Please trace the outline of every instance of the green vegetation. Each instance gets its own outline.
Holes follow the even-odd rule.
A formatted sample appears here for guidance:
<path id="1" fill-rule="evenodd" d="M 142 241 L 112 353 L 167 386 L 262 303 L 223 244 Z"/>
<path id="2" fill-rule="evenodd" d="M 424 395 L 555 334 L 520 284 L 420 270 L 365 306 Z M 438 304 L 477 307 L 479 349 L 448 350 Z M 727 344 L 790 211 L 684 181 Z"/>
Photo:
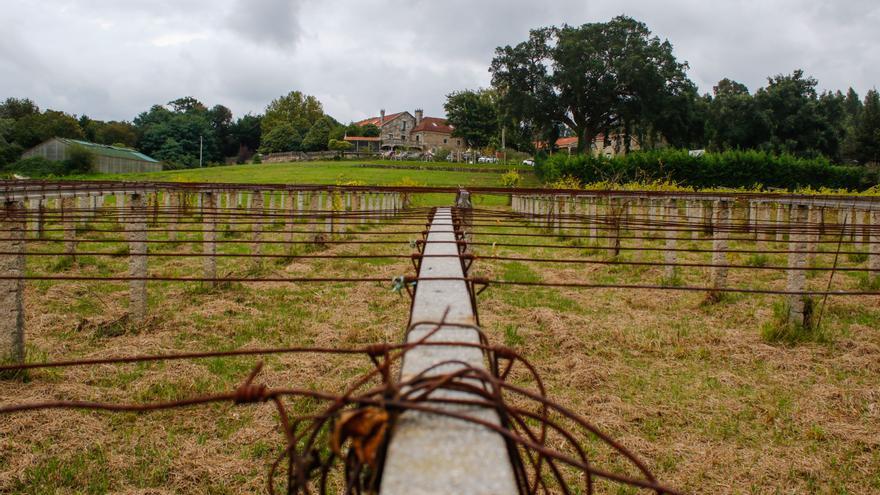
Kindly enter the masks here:
<path id="1" fill-rule="evenodd" d="M 616 183 L 666 181 L 680 185 L 698 188 L 752 188 L 759 186 L 792 190 L 807 188 L 835 188 L 853 190 L 863 190 L 877 184 L 877 175 L 861 167 L 834 166 L 826 159 L 801 159 L 788 155 L 777 156 L 766 152 L 752 151 L 728 151 L 720 153 L 707 153 L 702 156 L 691 156 L 686 150 L 668 150 L 636 152 L 611 158 L 588 155 L 575 155 L 557 154 L 537 163 L 535 168 L 539 178 L 546 182 L 553 182 L 568 176 L 577 178 L 581 183 L 612 182 Z"/>
<path id="2" fill-rule="evenodd" d="M 503 174 L 499 172 L 508 168 L 502 165 L 487 165 L 469 166 L 468 170 L 486 168 L 487 172 L 453 171 L 437 169 L 451 167 L 448 163 L 382 161 L 366 162 L 329 161 L 325 162 L 304 162 L 277 164 L 242 165 L 167 171 L 151 173 L 107 175 L 88 175 L 79 178 L 107 180 L 128 180 L 190 182 L 227 182 L 250 183 L 305 184 L 344 184 L 353 182 L 364 185 L 425 185 L 446 187 L 469 186 L 501 187 Z M 519 169 L 523 187 L 536 187 L 540 184 L 532 173 L 524 173 L 529 169 Z M 394 166 L 411 168 L 378 168 Z"/>

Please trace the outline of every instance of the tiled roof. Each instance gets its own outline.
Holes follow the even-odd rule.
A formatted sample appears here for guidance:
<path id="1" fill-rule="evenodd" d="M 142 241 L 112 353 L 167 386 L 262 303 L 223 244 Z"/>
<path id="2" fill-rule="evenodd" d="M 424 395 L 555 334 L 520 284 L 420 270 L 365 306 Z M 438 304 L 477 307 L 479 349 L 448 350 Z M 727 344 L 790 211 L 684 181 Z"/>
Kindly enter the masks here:
<path id="1" fill-rule="evenodd" d="M 372 117 L 355 123 L 355 125 L 364 126 L 371 124 L 381 128 L 381 117 Z M 399 113 L 390 114 L 385 116 L 385 124 L 393 120 L 406 112 L 397 112 Z"/>
<path id="2" fill-rule="evenodd" d="M 431 117 L 425 117 L 417 126 L 413 128 L 411 132 L 421 132 L 425 131 L 430 132 L 444 133 L 451 134 L 454 130 L 454 126 L 449 125 L 446 119 Z"/>
<path id="3" fill-rule="evenodd" d="M 78 145 L 88 149 L 94 153 L 103 156 L 149 162 L 154 163 L 159 163 L 159 161 L 137 151 L 132 149 L 123 148 L 77 140 L 65 138 L 59 138 L 59 141 L 71 145 Z"/>
<path id="4" fill-rule="evenodd" d="M 377 142 L 381 141 L 381 137 L 374 137 L 352 136 L 345 136 L 344 139 L 346 141 L 360 141 L 373 142 Z"/>

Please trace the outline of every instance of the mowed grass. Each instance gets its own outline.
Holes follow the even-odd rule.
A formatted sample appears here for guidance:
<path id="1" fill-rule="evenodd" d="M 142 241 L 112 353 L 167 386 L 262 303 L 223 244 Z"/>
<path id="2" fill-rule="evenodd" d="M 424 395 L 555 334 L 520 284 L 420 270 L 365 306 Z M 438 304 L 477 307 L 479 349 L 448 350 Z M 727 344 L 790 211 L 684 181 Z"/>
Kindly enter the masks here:
<path id="1" fill-rule="evenodd" d="M 137 174 L 91 175 L 77 178 L 109 180 L 196 182 L 272 183 L 277 184 L 343 184 L 352 182 L 379 186 L 416 185 L 446 187 L 501 187 L 501 172 L 511 169 L 517 169 L 523 177 L 523 186 L 539 186 L 538 182 L 530 167 L 483 164 L 472 165 L 452 163 L 381 161 L 344 161 L 304 162 L 273 164 L 252 164 L 167 171 Z M 469 171 L 439 170 L 439 168 L 465 168 Z M 413 167 L 408 169 L 382 168 L 378 167 Z M 485 169 L 487 172 L 475 172 L 471 169 Z"/>
<path id="2" fill-rule="evenodd" d="M 646 460 L 661 481 L 689 493 L 802 493 L 867 494 L 880 492 L 880 309 L 873 297 L 829 298 L 823 318 L 824 341 L 793 345 L 764 341 L 761 329 L 774 322 L 783 296 L 732 295 L 708 304 L 706 294 L 652 290 L 594 290 L 494 286 L 478 297 L 481 320 L 491 342 L 515 347 L 537 366 L 552 398 L 585 417 Z M 285 284 L 236 284 L 218 291 L 193 283 L 150 283 L 150 319 L 142 325 L 105 332 L 127 309 L 125 283 L 37 282 L 27 284 L 28 352 L 33 361 L 99 356 L 297 345 L 340 347 L 402 340 L 410 300 L 391 291 L 391 278 L 413 272 L 409 260 L 302 260 L 281 258 L 254 268 L 251 260 L 219 259 L 220 274 L 303 277 L 364 276 L 387 279 L 389 283 Z M 266 470 L 284 444 L 271 406 L 214 406 L 142 415 L 54 411 L 9 417 L 0 422 L 0 493 L 254 493 L 263 490 Z M 258 359 L 233 358 L 31 372 L 27 381 L 0 383 L 0 404 L 55 398 L 133 402 L 168 400 L 234 389 Z M 472 274 L 506 281 L 656 284 L 663 282 L 663 268 L 479 260 Z M 475 247 L 477 254 L 561 259 L 604 260 L 611 256 L 600 244 L 564 238 L 537 226 L 519 228 L 480 221 L 474 240 L 498 244 Z M 268 357 L 260 380 L 267 385 L 337 391 L 370 367 L 368 359 L 299 355 Z M 348 237 L 400 241 L 394 246 L 332 246 L 321 253 L 408 254 L 416 234 L 389 234 L 401 230 L 421 231 L 421 221 L 407 220 L 415 225 L 359 227 Z M 28 270 L 33 273 L 125 274 L 127 257 L 90 256 L 74 260 L 33 257 Z M 731 270 L 730 286 L 784 289 L 785 273 L 777 271 Z M 151 258 L 151 273 L 190 276 L 200 274 L 200 258 Z M 730 263 L 773 267 L 787 264 L 782 254 L 753 260 L 747 255 L 731 255 Z M 706 286 L 708 269 L 680 269 L 677 284 Z M 864 273 L 836 273 L 833 288 L 852 289 L 863 286 Z M 619 467 L 620 458 L 587 443 L 596 467 Z M 660 261 L 663 253 L 623 251 L 618 260 Z M 414 205 L 450 204 L 452 195 L 418 195 Z M 156 251 L 199 252 L 200 244 L 159 244 Z M 504 209 L 504 197 L 477 195 L 478 206 Z M 810 289 L 824 289 L 829 273 L 816 271 L 807 276 Z M 89 244 L 87 249 L 121 255 L 120 243 Z M 814 266 L 830 266 L 836 245 L 828 243 Z M 842 267 L 865 267 L 862 255 L 842 258 Z M 708 262 L 710 253 L 680 255 L 682 262 Z M 679 241 L 679 247 L 708 247 L 710 240 Z M 249 239 L 248 228 L 243 225 L 228 238 Z M 633 493 L 601 483 L 599 493 Z M 248 252 L 248 244 L 226 246 L 221 252 Z M 265 235 L 272 240 L 285 238 L 277 225 Z M 291 406 L 302 413 L 315 405 L 301 401 Z M 572 249 L 542 249 L 534 244 L 555 244 Z M 733 249 L 754 246 L 749 240 L 733 242 Z M 661 247 L 663 239 L 643 241 L 645 247 Z M 61 243 L 28 249 L 61 250 Z M 263 252 L 290 253 L 278 244 Z M 179 236 L 199 242 L 198 232 Z M 513 237 L 510 233 L 532 233 L 539 237 Z M 504 247 L 504 243 L 530 244 L 525 247 Z M 845 243 L 843 251 L 864 249 Z M 114 234 L 82 234 L 107 239 Z"/>

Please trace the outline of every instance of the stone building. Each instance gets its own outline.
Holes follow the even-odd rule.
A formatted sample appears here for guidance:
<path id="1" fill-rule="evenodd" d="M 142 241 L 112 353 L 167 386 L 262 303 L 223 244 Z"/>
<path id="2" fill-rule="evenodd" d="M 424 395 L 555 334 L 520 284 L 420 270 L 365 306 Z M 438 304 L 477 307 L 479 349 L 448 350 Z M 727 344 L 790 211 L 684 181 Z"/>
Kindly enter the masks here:
<path id="1" fill-rule="evenodd" d="M 464 149 L 464 142 L 462 138 L 453 136 L 454 127 L 448 124 L 448 122 L 444 119 L 432 117 L 428 117 L 421 119 L 417 119 L 417 124 L 411 134 L 411 141 L 423 151 L 435 152 L 442 147 L 453 151 L 460 151 Z"/>
<path id="2" fill-rule="evenodd" d="M 595 156 L 601 156 L 610 157 L 625 154 L 624 135 L 616 133 L 609 136 L 608 141 L 603 134 L 598 134 L 591 145 L 591 150 Z M 558 138 L 555 148 L 559 151 L 571 154 L 575 153 L 577 149 L 578 139 L 576 136 Z M 630 136 L 630 151 L 637 151 L 641 149 L 638 141 L 635 136 Z M 536 143 L 536 148 L 540 149 L 544 148 L 545 142 Z"/>
<path id="3" fill-rule="evenodd" d="M 62 161 L 68 158 L 70 149 L 74 147 L 81 147 L 95 154 L 95 162 L 92 172 L 105 174 L 154 172 L 163 170 L 160 162 L 135 150 L 124 148 L 64 138 L 52 138 L 24 152 L 21 158 L 41 157 L 53 161 Z"/>
<path id="4" fill-rule="evenodd" d="M 426 152 L 444 148 L 454 151 L 460 151 L 464 149 L 464 141 L 460 138 L 453 137 L 452 133 L 454 129 L 445 119 L 434 117 L 424 117 L 424 112 L 418 108 L 413 114 L 407 111 L 386 115 L 385 110 L 381 110 L 379 117 L 372 117 L 355 123 L 360 126 L 375 125 L 380 129 L 380 148 L 387 150 L 414 149 Z M 363 145 L 367 142 L 357 143 L 358 138 L 345 138 L 356 145 Z"/>

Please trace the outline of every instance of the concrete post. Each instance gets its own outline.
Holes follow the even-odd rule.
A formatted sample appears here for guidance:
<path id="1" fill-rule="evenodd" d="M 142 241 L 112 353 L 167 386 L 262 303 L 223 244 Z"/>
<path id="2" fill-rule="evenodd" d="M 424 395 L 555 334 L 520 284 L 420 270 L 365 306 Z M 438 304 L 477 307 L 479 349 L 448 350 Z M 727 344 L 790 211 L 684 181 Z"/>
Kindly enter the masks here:
<path id="1" fill-rule="evenodd" d="M 251 224 L 252 236 L 252 246 L 251 253 L 257 257 L 253 258 L 254 262 L 254 266 L 258 269 L 262 267 L 262 258 L 258 257 L 262 254 L 262 236 L 263 226 L 262 222 L 264 218 L 263 216 L 264 196 L 262 191 L 255 191 L 251 196 L 252 200 L 251 203 L 252 207 L 248 212 L 253 215 Z"/>
<path id="2" fill-rule="evenodd" d="M 328 239 L 332 239 L 335 232 L 336 214 L 336 204 L 337 196 L 334 191 L 327 191 L 326 195 L 326 199 L 325 228 L 328 235 Z"/>
<path id="3" fill-rule="evenodd" d="M 204 278 L 213 279 L 217 278 L 217 272 L 216 253 L 217 249 L 216 240 L 217 231 L 216 198 L 216 194 L 206 191 L 203 195 L 203 207 L 205 211 L 203 215 L 203 254 L 205 254 L 204 261 Z M 217 286 L 216 282 L 210 282 L 210 286 Z"/>
<path id="4" fill-rule="evenodd" d="M 675 251 L 677 243 L 676 241 L 677 233 L 674 228 L 668 227 L 666 229 L 665 259 L 663 260 L 668 264 L 664 267 L 665 279 L 670 280 L 675 279 L 676 269 L 675 264 L 677 260 L 677 252 Z M 667 223 L 671 222 L 675 217 L 677 212 L 676 200 L 670 199 L 666 201 L 665 213 L 664 213 Z"/>
<path id="5" fill-rule="evenodd" d="M 777 204 L 776 213 L 775 226 L 776 224 L 776 242 L 784 242 L 784 234 L 786 229 L 784 227 L 785 223 L 785 206 L 782 204 Z"/>
<path id="6" fill-rule="evenodd" d="M 819 218 L 822 211 L 818 208 L 811 205 L 808 207 L 807 234 L 808 243 L 807 250 L 807 263 L 812 262 L 816 257 L 818 249 L 818 242 L 820 238 L 819 232 L 821 219 Z"/>
<path id="7" fill-rule="evenodd" d="M 806 254 L 807 248 L 807 235 L 803 233 L 792 231 L 789 236 L 789 246 L 787 284 L 787 291 L 792 292 L 800 292 L 805 290 L 807 258 Z M 788 320 L 790 324 L 809 326 L 810 322 L 805 319 L 806 296 L 791 294 L 788 298 L 789 307 Z M 793 205 L 791 209 L 790 223 L 797 228 L 806 223 L 808 210 L 806 205 Z"/>
<path id="8" fill-rule="evenodd" d="M 35 237 L 39 238 L 43 238 L 45 233 L 45 213 L 47 200 L 43 199 L 40 199 L 37 204 L 37 220 L 36 231 Z"/>
<path id="9" fill-rule="evenodd" d="M 65 248 L 65 255 L 75 257 L 77 243 L 76 239 L 77 219 L 75 211 L 75 198 L 71 197 L 65 197 L 61 200 L 62 216 L 62 226 L 64 234 Z"/>
<path id="10" fill-rule="evenodd" d="M 175 194 L 166 193 L 165 201 L 168 208 L 166 208 L 167 222 L 166 224 L 168 240 L 173 242 L 177 240 L 178 220 L 183 217 L 177 214 L 177 207 L 180 203 L 179 196 Z"/>
<path id="11" fill-rule="evenodd" d="M 0 255 L 0 276 L 14 278 L 0 281 L 0 363 L 23 364 L 25 356 L 24 336 L 24 280 L 15 278 L 25 276 L 25 233 L 26 227 L 24 203 L 20 201 L 6 201 L 0 214 L 0 228 L 3 232 L 2 237 L 9 240 L 0 240 L 0 252 L 13 253 L 15 254 Z"/>
<path id="12" fill-rule="evenodd" d="M 130 275 L 133 279 L 130 283 L 130 298 L 129 313 L 133 323 L 139 323 L 146 317 L 148 304 L 147 295 L 147 283 L 145 279 L 147 275 L 147 247 L 146 214 L 144 198 L 141 194 L 132 194 L 130 198 L 130 206 L 127 216 L 128 220 L 125 224 L 129 231 Z"/>
<path id="13" fill-rule="evenodd" d="M 868 265 L 869 269 L 876 270 L 869 273 L 869 279 L 872 286 L 880 282 L 880 253 L 880 210 L 870 210 L 870 221 L 868 226 L 870 229 L 870 241 Z"/>
<path id="14" fill-rule="evenodd" d="M 761 202 L 759 206 L 758 216 L 759 220 L 759 224 L 758 228 L 759 230 L 757 247 L 761 250 L 766 250 L 768 247 L 768 242 L 771 238 L 772 225 L 771 224 L 771 208 L 767 203 Z"/>
<path id="15" fill-rule="evenodd" d="M 728 246 L 727 238 L 729 233 L 725 231 L 730 218 L 730 205 L 728 200 L 719 200 L 714 202 L 714 224 L 716 227 L 713 231 L 712 281 L 713 292 L 709 296 L 716 299 L 720 298 L 720 292 L 715 292 L 719 289 L 722 289 L 726 287 L 728 268 L 725 266 L 721 266 L 727 264 L 726 250 Z"/>
<path id="16" fill-rule="evenodd" d="M 598 199 L 594 197 L 589 200 L 590 232 L 591 244 L 599 246 L 598 231 Z"/>

